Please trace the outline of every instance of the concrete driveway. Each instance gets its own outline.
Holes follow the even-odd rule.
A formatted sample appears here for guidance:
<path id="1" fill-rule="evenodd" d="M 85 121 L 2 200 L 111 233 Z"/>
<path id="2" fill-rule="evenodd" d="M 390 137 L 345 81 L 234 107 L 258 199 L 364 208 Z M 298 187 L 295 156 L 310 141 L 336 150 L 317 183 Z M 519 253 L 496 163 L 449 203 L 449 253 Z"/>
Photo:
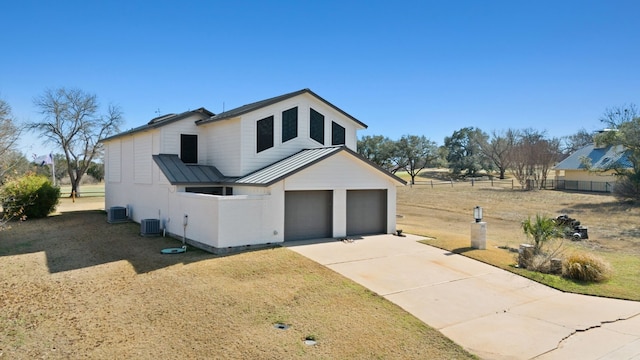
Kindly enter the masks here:
<path id="1" fill-rule="evenodd" d="M 446 251 L 418 243 L 422 238 L 410 235 L 403 237 L 379 234 L 348 242 L 333 240 L 298 241 L 284 243 L 286 247 L 327 267 L 364 286 L 398 305 L 476 355 L 488 359 L 640 359 L 640 302 L 627 301 L 564 293 L 492 266 Z"/>

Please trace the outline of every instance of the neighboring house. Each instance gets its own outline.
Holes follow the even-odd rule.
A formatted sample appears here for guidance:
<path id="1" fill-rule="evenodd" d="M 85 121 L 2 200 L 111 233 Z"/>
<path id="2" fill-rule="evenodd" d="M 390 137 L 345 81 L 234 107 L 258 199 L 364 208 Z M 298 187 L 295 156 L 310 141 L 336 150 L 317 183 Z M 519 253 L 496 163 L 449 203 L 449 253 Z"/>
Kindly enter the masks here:
<path id="1" fill-rule="evenodd" d="M 632 168 L 624 150 L 621 146 L 597 146 L 593 144 L 581 148 L 559 163 L 554 167 L 555 175 L 556 188 L 572 190 L 611 192 L 616 181 L 616 173 L 614 169 Z"/>
<path id="2" fill-rule="evenodd" d="M 105 139 L 105 208 L 127 207 L 130 220 L 140 222 L 144 219 L 159 219 L 168 233 L 181 237 L 186 233 L 187 243 L 217 253 L 251 245 L 270 244 L 293 240 L 317 238 L 333 238 L 367 234 L 392 233 L 396 230 L 396 187 L 407 183 L 357 154 L 357 131 L 366 128 L 364 124 L 308 89 L 298 91 L 246 105 L 215 115 L 204 108 L 155 118 L 145 125 Z"/>

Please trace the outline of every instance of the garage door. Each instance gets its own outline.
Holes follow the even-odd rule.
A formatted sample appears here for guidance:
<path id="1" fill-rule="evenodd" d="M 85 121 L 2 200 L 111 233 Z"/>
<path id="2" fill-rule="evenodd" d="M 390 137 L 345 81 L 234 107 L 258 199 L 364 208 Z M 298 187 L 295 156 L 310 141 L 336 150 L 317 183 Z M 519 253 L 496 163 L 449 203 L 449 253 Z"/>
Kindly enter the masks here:
<path id="1" fill-rule="evenodd" d="M 332 211 L 333 195 L 332 191 L 287 191 L 285 194 L 285 226 L 284 241 L 307 239 L 332 237 L 333 233 L 332 228 Z"/>
<path id="2" fill-rule="evenodd" d="M 347 236 L 355 235 L 378 234 L 387 233 L 387 190 L 349 190 L 347 193 Z"/>

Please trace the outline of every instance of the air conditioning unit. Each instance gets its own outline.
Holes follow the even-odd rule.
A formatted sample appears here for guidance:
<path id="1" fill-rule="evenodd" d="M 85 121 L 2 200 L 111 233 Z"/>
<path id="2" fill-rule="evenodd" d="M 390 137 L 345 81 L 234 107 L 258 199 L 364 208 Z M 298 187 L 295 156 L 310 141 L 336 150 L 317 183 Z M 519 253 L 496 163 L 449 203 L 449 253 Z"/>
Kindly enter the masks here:
<path id="1" fill-rule="evenodd" d="M 108 223 L 113 223 L 124 222 L 128 221 L 127 214 L 127 209 L 124 207 L 117 206 L 109 208 L 108 215 L 108 220 L 107 218 Z"/>
<path id="2" fill-rule="evenodd" d="M 143 236 L 155 236 L 160 235 L 161 231 L 160 226 L 160 220 L 158 219 L 142 219 L 140 224 L 141 226 L 140 234 Z"/>

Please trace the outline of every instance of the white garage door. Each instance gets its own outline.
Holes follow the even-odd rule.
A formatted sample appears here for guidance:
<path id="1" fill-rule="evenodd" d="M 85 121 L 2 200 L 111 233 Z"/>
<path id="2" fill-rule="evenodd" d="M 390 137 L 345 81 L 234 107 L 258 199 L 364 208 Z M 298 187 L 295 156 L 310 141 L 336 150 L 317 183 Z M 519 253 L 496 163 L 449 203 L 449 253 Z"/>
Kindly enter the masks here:
<path id="1" fill-rule="evenodd" d="M 349 190 L 347 193 L 347 236 L 357 235 L 378 234 L 387 233 L 387 190 Z"/>
<path id="2" fill-rule="evenodd" d="M 333 195 L 332 191 L 287 191 L 285 194 L 285 224 L 284 241 L 332 237 L 333 233 L 332 228 L 332 211 Z"/>

